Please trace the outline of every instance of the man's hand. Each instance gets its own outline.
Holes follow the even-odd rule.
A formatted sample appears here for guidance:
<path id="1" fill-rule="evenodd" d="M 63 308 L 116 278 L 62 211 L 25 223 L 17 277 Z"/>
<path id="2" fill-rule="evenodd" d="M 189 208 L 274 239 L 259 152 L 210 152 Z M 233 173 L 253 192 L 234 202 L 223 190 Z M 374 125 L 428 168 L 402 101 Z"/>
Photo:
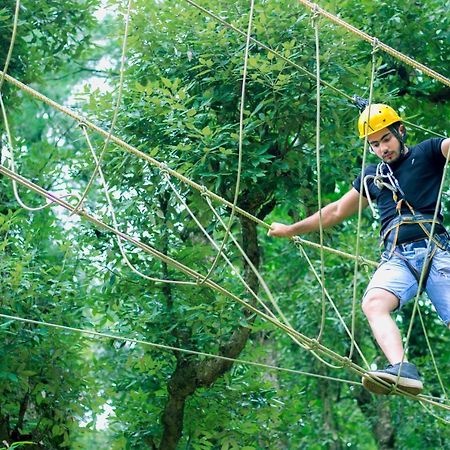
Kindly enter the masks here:
<path id="1" fill-rule="evenodd" d="M 273 224 L 272 222 L 270 229 L 267 234 L 269 235 L 267 236 L 278 237 L 292 237 L 295 233 L 294 234 L 292 228 L 290 225 L 286 225 L 279 223 L 274 222 Z"/>

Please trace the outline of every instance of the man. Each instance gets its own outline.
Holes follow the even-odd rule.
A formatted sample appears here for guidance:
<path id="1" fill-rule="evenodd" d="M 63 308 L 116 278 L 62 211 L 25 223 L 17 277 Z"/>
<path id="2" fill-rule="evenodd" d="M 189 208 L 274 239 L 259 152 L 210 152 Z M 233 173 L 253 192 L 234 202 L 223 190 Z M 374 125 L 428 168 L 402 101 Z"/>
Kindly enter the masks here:
<path id="1" fill-rule="evenodd" d="M 408 362 L 404 353 L 400 331 L 390 314 L 416 296 L 423 265 L 425 277 L 422 284 L 442 320 L 450 328 L 450 241 L 439 214 L 432 230 L 434 214 L 443 172 L 450 146 L 450 139 L 430 139 L 409 148 L 405 144 L 406 131 L 398 114 L 388 105 L 375 104 L 363 110 L 358 123 L 360 138 L 367 136 L 371 151 L 380 158 L 381 163 L 367 166 L 364 171 L 353 183 L 353 188 L 338 200 L 321 209 L 323 228 L 338 224 L 358 211 L 359 197 L 362 190 L 362 207 L 377 202 L 381 224 L 381 235 L 385 248 L 380 264 L 373 276 L 363 297 L 362 308 L 367 318 L 375 338 L 390 364 L 386 369 L 368 372 L 391 384 L 398 383 L 399 388 L 415 395 L 422 391 L 423 385 L 416 367 Z M 319 212 L 313 215 L 292 225 L 273 223 L 267 235 L 277 237 L 290 237 L 319 230 Z M 369 376 L 363 376 L 363 385 L 370 391 L 380 394 L 388 394 L 392 389 L 380 385 Z"/>

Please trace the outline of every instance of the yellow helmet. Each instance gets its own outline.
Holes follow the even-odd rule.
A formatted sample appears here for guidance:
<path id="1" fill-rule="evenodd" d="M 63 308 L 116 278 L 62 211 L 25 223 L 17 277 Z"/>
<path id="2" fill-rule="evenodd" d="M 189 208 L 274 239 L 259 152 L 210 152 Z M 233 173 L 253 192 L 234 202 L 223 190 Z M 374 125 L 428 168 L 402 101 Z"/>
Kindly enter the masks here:
<path id="1" fill-rule="evenodd" d="M 369 112 L 369 107 L 366 107 L 360 115 L 358 122 L 359 137 L 364 138 L 367 133 L 369 135 L 374 133 L 393 124 L 402 120 L 401 118 L 393 108 L 384 104 L 372 104 L 370 108 L 370 115 Z"/>

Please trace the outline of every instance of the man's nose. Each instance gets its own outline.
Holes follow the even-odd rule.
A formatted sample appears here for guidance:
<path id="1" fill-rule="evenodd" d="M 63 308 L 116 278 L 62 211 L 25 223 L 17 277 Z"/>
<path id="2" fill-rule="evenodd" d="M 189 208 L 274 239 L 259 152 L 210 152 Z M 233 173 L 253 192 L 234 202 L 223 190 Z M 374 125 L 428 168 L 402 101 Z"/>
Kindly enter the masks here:
<path id="1" fill-rule="evenodd" d="M 389 146 L 385 143 L 380 143 L 380 150 L 382 154 L 388 153 L 389 151 Z"/>

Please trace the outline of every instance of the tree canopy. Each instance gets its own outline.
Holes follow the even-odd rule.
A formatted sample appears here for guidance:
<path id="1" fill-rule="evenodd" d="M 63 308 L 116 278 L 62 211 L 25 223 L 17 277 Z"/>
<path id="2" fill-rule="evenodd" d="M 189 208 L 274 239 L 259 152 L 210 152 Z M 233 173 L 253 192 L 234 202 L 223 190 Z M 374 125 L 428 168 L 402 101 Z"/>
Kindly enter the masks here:
<path id="1" fill-rule="evenodd" d="M 348 369 L 323 364 L 281 330 L 197 279 L 189 286 L 144 279 L 125 263 L 114 235 L 56 206 L 32 213 L 18 206 L 6 176 L 0 178 L 1 314 L 126 337 L 195 352 L 166 351 L 131 342 L 98 338 L 5 318 L 0 321 L 0 441 L 37 449 L 73 448 L 150 449 L 237 449 L 296 448 L 427 449 L 444 448 L 448 435 L 443 411 L 400 396 L 376 397 L 354 384 L 339 383 L 325 377 L 360 381 Z M 238 171 L 239 123 L 245 43 L 250 1 L 201 0 L 199 5 L 221 18 L 222 22 L 186 1 L 136 0 L 132 2 L 123 83 L 119 84 L 127 0 L 21 1 L 18 33 L 7 73 L 77 112 L 108 132 L 121 86 L 122 96 L 113 133 L 122 140 L 232 203 Z M 243 157 L 237 206 L 261 220 L 291 222 L 315 212 L 318 206 L 318 172 L 316 164 L 316 80 L 298 67 L 316 73 L 315 42 L 311 11 L 295 1 L 263 0 L 255 3 L 243 113 Z M 203 194 L 109 141 L 101 164 L 120 230 L 206 276 L 212 264 L 224 236 L 230 209 L 211 199 L 212 210 Z M 289 241 L 267 238 L 265 228 L 237 213 L 230 230 L 248 257 L 247 261 L 230 237 L 224 249 L 232 268 L 221 258 L 210 279 L 254 307 L 256 294 L 267 301 L 263 285 L 251 268 L 253 264 L 260 272 L 293 328 L 315 339 L 320 329 L 322 290 L 301 251 Z M 83 191 L 96 165 L 79 123 L 5 82 L 1 91 L 14 141 L 17 172 L 58 195 Z M 448 70 L 449 15 L 447 1 L 433 0 L 405 4 L 348 0 L 319 2 L 320 6 L 387 44 L 445 75 Z M 431 136 L 426 130 L 445 135 L 444 118 L 449 116 L 449 87 L 377 49 L 373 99 L 393 105 L 405 119 L 423 128 L 408 127 L 409 142 L 416 143 Z M 322 84 L 320 126 L 321 200 L 324 205 L 345 194 L 362 167 L 362 144 L 356 133 L 357 108 L 337 91 Z M 321 79 L 346 94 L 368 97 L 373 46 L 319 16 Z M 408 353 L 421 369 L 429 396 L 445 401 L 426 342 L 429 338 L 444 386 L 448 386 L 449 336 L 425 296 L 418 300 L 427 335 L 415 319 Z M 334 253 L 325 253 L 325 285 L 348 327 L 356 314 L 355 338 L 370 364 L 385 364 L 359 308 L 352 309 L 354 261 Z M 123 246 L 131 263 L 149 278 L 187 281 L 187 277 L 168 264 L 125 242 Z M 343 357 L 350 353 L 351 341 L 332 306 L 328 302 L 321 343 Z M 325 233 L 325 245 L 354 254 L 358 218 L 353 218 Z M 362 256 L 372 260 L 378 259 L 378 230 L 370 211 L 364 211 L 360 233 Z M 82 208 L 111 225 L 111 212 L 98 175 Z M 0 7 L 0 63 L 5 60 L 10 45 L 15 1 Z M 315 374 L 324 379 L 200 356 L 198 352 L 243 359 Z M 1 122 L 1 163 L 9 167 L 10 150 L 5 125 Z M 356 281 L 359 301 L 373 268 L 362 264 Z M 412 312 L 412 304 L 396 316 L 399 326 L 406 332 Z M 21 186 L 20 196 L 33 207 L 45 201 Z M 97 156 L 105 145 L 104 137 L 87 130 Z M 319 271 L 320 251 L 305 246 L 306 254 Z M 363 365 L 360 354 L 353 352 L 352 362 Z M 442 204 L 444 215 L 449 211 L 446 195 Z M 241 35 L 222 21 L 245 32 Z M 108 411 L 107 425 L 100 418 Z M 204 230 L 190 216 L 191 210 Z M 307 238 L 319 242 L 318 234 Z"/>

